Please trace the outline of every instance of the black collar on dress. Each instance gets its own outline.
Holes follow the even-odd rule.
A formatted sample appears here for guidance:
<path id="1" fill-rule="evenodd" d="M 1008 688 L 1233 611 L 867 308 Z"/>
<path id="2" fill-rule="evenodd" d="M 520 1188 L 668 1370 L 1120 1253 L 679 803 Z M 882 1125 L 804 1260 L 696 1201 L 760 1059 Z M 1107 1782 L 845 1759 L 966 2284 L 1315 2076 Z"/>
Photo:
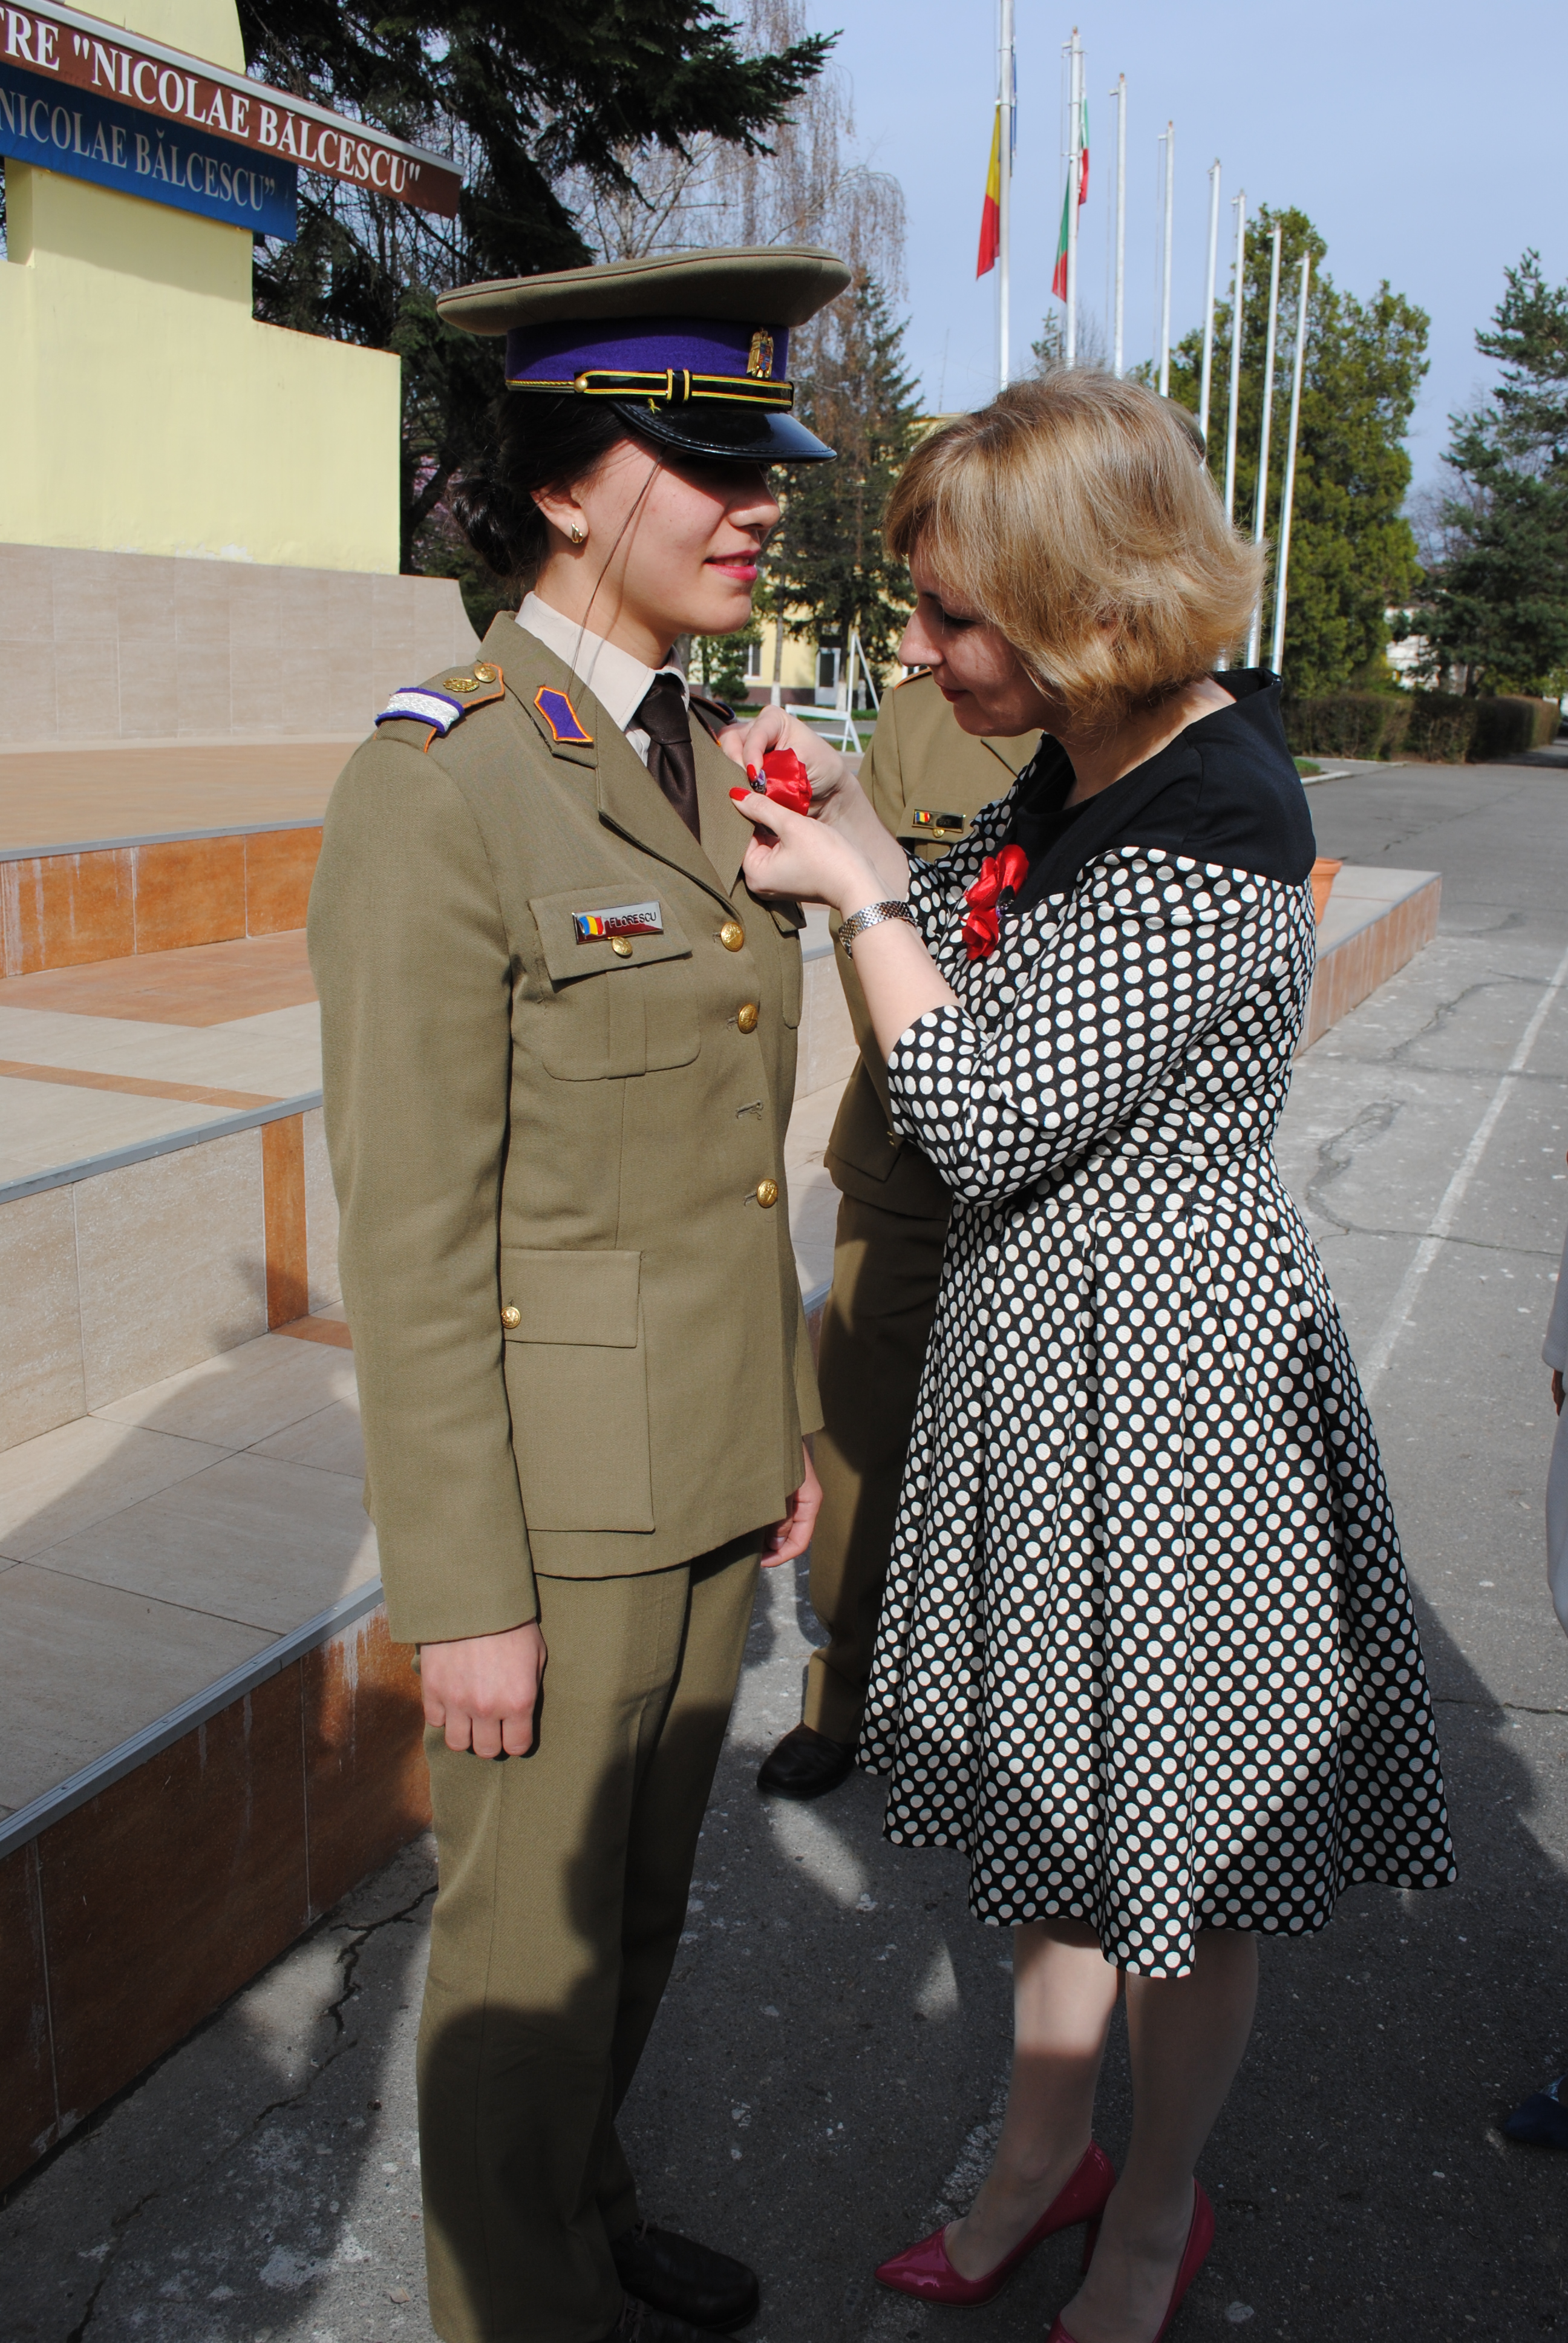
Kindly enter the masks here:
<path id="1" fill-rule="evenodd" d="M 1279 679 L 1266 669 L 1227 671 L 1214 678 L 1231 697 L 1232 707 L 1196 719 L 1162 749 L 1093 797 L 1032 865 L 1016 898 L 1016 909 L 1026 911 L 1049 895 L 1069 891 L 1082 869 L 1114 845 L 1137 843 L 1136 826 L 1151 804 L 1173 783 L 1201 770 L 1201 745 L 1191 737 L 1205 724 L 1230 719 L 1236 706 L 1263 693 L 1280 694 Z M 1043 817 L 1048 823 L 1061 811 L 1075 779 L 1070 761 L 1049 735 L 1018 783 L 1018 799 L 1009 835 L 1029 850 L 1028 830 Z"/>

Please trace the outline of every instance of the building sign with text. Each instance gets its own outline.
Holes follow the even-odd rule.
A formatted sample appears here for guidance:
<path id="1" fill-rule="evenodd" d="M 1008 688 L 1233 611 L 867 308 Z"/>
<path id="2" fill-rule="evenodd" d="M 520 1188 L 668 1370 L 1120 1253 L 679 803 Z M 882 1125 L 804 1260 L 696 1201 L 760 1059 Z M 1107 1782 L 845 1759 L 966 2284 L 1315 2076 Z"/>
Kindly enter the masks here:
<path id="1" fill-rule="evenodd" d="M 365 125 L 63 6 L 6 5 L 0 0 L 0 154 L 282 237 L 294 235 L 295 166 L 307 168 L 447 217 L 456 213 L 462 177 L 451 162 Z"/>
<path id="2" fill-rule="evenodd" d="M 40 93 L 37 81 L 9 67 L 0 58 L 0 154 L 287 241 L 297 233 L 297 173 L 294 165 L 264 160 L 207 135 L 177 128 L 136 115 L 130 109 L 72 89 Z"/>

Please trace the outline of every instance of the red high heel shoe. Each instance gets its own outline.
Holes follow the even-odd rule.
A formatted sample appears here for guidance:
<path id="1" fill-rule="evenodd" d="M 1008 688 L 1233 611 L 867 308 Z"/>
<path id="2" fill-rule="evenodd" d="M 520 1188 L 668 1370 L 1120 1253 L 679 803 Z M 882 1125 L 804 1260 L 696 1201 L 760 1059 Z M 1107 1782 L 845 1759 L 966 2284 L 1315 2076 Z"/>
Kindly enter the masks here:
<path id="1" fill-rule="evenodd" d="M 1151 2343 L 1162 2343 L 1184 2298 L 1197 2276 L 1211 2247 L 1216 2228 L 1212 2206 L 1201 2186 L 1194 2180 L 1194 2209 L 1185 2246 L 1163 2318 Z M 1059 2314 L 1048 2337 L 1047 2343 L 1076 2343 Z"/>
<path id="2" fill-rule="evenodd" d="M 1092 2141 L 1066 2184 L 1018 2245 L 995 2268 L 977 2279 L 966 2278 L 954 2268 L 946 2251 L 943 2228 L 877 2267 L 875 2277 L 884 2286 L 923 2301 L 961 2306 L 977 2306 L 990 2301 L 1033 2249 L 1048 2236 L 1082 2222 L 1089 2224 L 1082 2267 L 1088 2267 L 1104 2206 L 1117 2180 L 1114 2169 L 1100 2147 Z"/>

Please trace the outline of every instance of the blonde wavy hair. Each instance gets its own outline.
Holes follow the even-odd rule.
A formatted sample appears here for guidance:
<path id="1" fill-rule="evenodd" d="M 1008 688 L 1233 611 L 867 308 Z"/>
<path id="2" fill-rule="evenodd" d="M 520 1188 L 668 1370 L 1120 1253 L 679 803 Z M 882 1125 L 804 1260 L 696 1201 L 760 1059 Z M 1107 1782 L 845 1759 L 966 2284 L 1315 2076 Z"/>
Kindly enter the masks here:
<path id="1" fill-rule="evenodd" d="M 907 560 L 918 554 L 958 604 L 1000 630 L 1039 685 L 1060 696 L 1076 718 L 1111 720 L 1202 675 L 1245 637 L 1261 587 L 1265 557 L 1230 524 L 1190 427 L 1169 402 L 1140 385 L 1083 368 L 1011 385 L 983 410 L 956 419 L 920 443 L 906 463 L 890 502 L 885 530 L 890 549 Z"/>

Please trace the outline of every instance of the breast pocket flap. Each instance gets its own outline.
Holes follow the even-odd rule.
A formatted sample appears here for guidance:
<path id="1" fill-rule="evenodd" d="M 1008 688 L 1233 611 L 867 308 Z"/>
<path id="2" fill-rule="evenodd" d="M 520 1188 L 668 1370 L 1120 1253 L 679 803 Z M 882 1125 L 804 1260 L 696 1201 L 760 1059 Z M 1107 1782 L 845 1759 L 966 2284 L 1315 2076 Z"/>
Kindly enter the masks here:
<path id="1" fill-rule="evenodd" d="M 553 984 L 559 985 L 592 974 L 628 970 L 655 961 L 690 958 L 691 946 L 667 900 L 637 895 L 622 878 L 528 900 L 539 934 L 546 968 Z M 604 932 L 584 932 L 584 922 L 605 923 Z"/>
<path id="2" fill-rule="evenodd" d="M 551 1252 L 503 1248 L 499 1258 L 503 1330 L 508 1342 L 634 1349 L 638 1342 L 640 1252 L 584 1250 Z"/>

